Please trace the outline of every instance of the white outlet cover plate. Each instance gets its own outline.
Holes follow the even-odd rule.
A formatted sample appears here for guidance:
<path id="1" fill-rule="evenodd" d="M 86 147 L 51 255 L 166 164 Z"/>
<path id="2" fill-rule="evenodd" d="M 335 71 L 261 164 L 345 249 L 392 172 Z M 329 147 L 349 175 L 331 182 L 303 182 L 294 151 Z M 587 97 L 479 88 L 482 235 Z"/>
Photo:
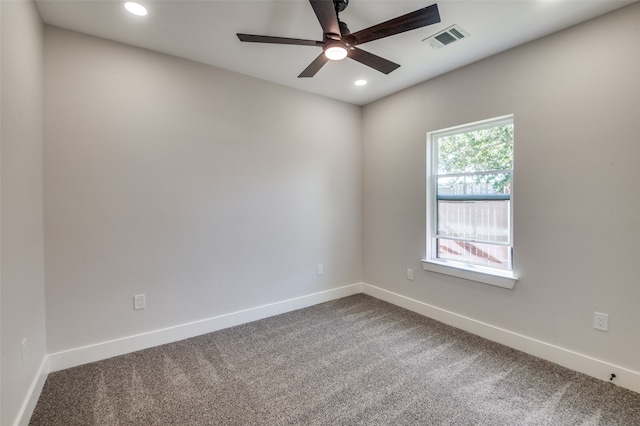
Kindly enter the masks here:
<path id="1" fill-rule="evenodd" d="M 146 305 L 145 300 L 145 295 L 143 294 L 139 295 L 135 295 L 134 298 L 134 309 L 136 310 L 140 309 L 144 309 Z"/>
<path id="2" fill-rule="evenodd" d="M 596 329 L 604 331 L 608 331 L 608 315 L 602 313 L 594 312 L 594 320 L 593 327 Z"/>
<path id="3" fill-rule="evenodd" d="M 26 338 L 22 340 L 21 345 L 22 364 L 25 364 L 27 359 L 27 340 Z"/>

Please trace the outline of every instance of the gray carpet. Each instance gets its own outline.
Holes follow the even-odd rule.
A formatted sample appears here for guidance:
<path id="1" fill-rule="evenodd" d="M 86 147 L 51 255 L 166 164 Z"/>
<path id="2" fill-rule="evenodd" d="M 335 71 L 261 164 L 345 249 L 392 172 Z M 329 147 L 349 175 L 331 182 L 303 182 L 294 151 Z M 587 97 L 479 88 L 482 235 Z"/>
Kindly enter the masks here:
<path id="1" fill-rule="evenodd" d="M 29 425 L 288 425 L 292 424 L 353 425 L 640 425 L 640 395 L 494 343 L 365 295 L 357 295 L 198 337 L 54 373 L 49 376 Z"/>

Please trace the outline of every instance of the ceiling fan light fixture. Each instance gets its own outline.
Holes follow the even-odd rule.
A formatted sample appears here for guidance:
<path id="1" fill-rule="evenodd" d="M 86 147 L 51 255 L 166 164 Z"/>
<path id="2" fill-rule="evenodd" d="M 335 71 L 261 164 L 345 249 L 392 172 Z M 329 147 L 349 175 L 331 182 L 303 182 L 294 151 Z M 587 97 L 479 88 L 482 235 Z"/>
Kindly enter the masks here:
<path id="1" fill-rule="evenodd" d="M 326 57 L 330 60 L 341 60 L 347 57 L 347 49 L 343 46 L 339 44 L 336 44 L 329 46 L 325 49 L 324 53 Z"/>

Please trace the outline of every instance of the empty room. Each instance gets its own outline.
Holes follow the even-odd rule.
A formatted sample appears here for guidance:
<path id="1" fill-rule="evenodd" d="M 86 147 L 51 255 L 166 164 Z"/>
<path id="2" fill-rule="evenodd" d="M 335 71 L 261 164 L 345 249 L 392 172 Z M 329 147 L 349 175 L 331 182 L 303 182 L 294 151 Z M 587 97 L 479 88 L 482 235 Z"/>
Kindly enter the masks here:
<path id="1" fill-rule="evenodd" d="M 640 425 L 640 281 L 637 267 L 640 223 L 640 2 L 625 0 L 422 1 L 332 0 L 148 0 L 130 3 L 118 0 L 0 0 L 0 425 L 271 425 L 275 424 L 464 425 Z"/>

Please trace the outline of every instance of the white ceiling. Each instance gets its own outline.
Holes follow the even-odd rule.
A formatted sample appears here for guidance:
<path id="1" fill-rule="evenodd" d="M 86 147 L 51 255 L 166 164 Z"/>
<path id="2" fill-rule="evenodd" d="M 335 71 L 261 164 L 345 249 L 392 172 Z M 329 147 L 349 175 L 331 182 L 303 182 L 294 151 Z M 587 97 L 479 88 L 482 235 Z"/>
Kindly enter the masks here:
<path id="1" fill-rule="evenodd" d="M 322 40 L 322 31 L 308 0 L 138 0 L 150 12 L 144 18 L 128 14 L 120 0 L 36 0 L 42 18 L 45 23 L 193 60 L 354 104 L 361 105 L 473 62 L 632 3 L 637 0 L 508 0 L 495 1 L 475 0 L 441 0 L 437 2 L 442 22 L 438 24 L 364 44 L 358 47 L 402 65 L 387 76 L 350 59 L 328 63 L 312 78 L 298 79 L 297 75 L 322 51 L 318 47 L 248 43 L 240 43 L 235 33 L 245 33 L 317 40 Z M 353 32 L 433 4 L 432 0 L 350 0 L 349 7 L 339 15 Z M 434 49 L 423 39 L 454 24 L 469 33 L 470 37 L 441 49 Z M 356 79 L 366 79 L 370 83 L 360 88 L 353 84 Z"/>

